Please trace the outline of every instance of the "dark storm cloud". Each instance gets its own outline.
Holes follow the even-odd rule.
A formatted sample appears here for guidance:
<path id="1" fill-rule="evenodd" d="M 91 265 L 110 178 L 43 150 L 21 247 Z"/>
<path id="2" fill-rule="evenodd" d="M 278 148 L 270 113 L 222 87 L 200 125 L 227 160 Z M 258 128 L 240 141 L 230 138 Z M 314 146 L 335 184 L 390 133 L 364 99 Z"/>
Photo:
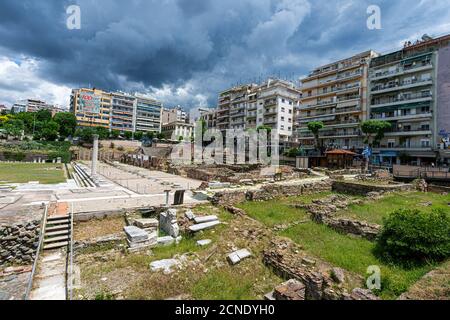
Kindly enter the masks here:
<path id="1" fill-rule="evenodd" d="M 413 4 L 410 0 L 389 1 L 261 0 L 158 0 L 70 0 L 2 0 L 0 4 L 0 52 L 14 60 L 21 56 L 39 60 L 39 77 L 56 84 L 74 86 L 89 84 L 107 89 L 137 89 L 150 92 L 167 99 L 167 104 L 178 103 L 192 105 L 206 98 L 209 104 L 215 104 L 217 92 L 234 83 L 276 74 L 292 77 L 302 75 L 318 65 L 365 50 L 396 46 L 400 41 L 435 25 L 443 25 L 448 17 L 447 0 L 420 0 Z M 378 4 L 382 7 L 383 30 L 371 31 L 366 28 L 366 10 L 369 4 Z M 81 30 L 67 30 L 66 25 L 66 7 L 75 3 L 81 7 L 82 21 Z"/>

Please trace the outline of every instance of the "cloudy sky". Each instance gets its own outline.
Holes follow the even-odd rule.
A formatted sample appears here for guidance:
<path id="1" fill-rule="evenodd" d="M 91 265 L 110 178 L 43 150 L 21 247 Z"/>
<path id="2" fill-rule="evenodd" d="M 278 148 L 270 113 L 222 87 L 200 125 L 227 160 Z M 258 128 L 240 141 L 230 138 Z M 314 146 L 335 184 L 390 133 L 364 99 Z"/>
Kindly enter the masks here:
<path id="1" fill-rule="evenodd" d="M 62 105 L 68 105 L 71 87 L 92 86 L 109 90 L 140 91 L 160 99 L 168 106 L 180 104 L 189 108 L 199 106 L 215 106 L 218 92 L 236 83 L 254 81 L 272 75 L 280 75 L 285 78 L 297 79 L 319 65 L 370 49 L 381 52 L 401 47 L 405 40 L 414 40 L 426 33 L 434 36 L 450 32 L 450 0 L 171 0 L 0 0 L 0 104 L 11 105 L 16 99 L 39 98 Z M 378 5 L 381 9 L 382 30 L 369 30 L 365 24 L 369 16 L 366 11 L 369 5 Z M 71 5 L 79 5 L 81 10 L 81 30 L 69 30 L 66 25 L 67 17 L 66 9 Z"/>

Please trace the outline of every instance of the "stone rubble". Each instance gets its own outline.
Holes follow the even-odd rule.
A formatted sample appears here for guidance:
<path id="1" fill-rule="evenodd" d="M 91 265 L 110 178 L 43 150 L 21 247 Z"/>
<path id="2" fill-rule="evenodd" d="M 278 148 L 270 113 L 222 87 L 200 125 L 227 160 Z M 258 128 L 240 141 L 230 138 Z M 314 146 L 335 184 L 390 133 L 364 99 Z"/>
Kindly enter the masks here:
<path id="1" fill-rule="evenodd" d="M 195 243 L 199 246 L 206 246 L 212 243 L 212 240 L 208 239 L 203 239 L 205 240 L 199 240 Z"/>
<path id="2" fill-rule="evenodd" d="M 362 299 L 377 300 L 378 298 L 369 292 L 363 291 L 359 289 L 350 294 L 347 291 L 344 286 L 332 277 L 328 272 L 322 271 L 316 266 L 306 265 L 297 262 L 299 259 L 298 254 L 292 252 L 295 246 L 290 241 L 282 241 L 278 242 L 272 242 L 272 247 L 263 252 L 263 261 L 267 266 L 272 268 L 280 277 L 287 279 L 294 279 L 305 285 L 305 300 L 362 300 Z"/>
<path id="3" fill-rule="evenodd" d="M 275 300 L 283 301 L 287 300 L 292 301 L 305 300 L 306 287 L 303 283 L 295 279 L 291 279 L 286 282 L 276 287 L 273 292 L 273 296 Z"/>
<path id="4" fill-rule="evenodd" d="M 209 229 L 221 224 L 221 222 L 217 220 L 215 221 L 205 223 L 197 224 L 190 226 L 189 229 L 192 232 L 197 232 Z"/>
<path id="5" fill-rule="evenodd" d="M 363 201 L 359 199 L 352 200 L 348 197 L 341 195 L 333 195 L 324 199 L 313 200 L 311 204 L 305 204 L 295 205 L 295 207 L 305 209 L 311 214 L 311 217 L 315 222 L 324 224 L 332 228 L 337 231 L 349 234 L 360 236 L 371 241 L 375 240 L 381 229 L 381 226 L 347 218 L 343 218 L 335 217 L 336 213 L 340 210 L 346 209 L 350 204 L 359 204 Z M 367 196 L 370 200 L 380 198 L 381 194 L 377 192 L 370 192 Z"/>
<path id="6" fill-rule="evenodd" d="M 177 222 L 177 211 L 174 209 L 169 209 L 165 212 L 160 213 L 160 228 L 167 234 L 174 238 L 176 238 L 179 236 L 180 230 L 179 226 Z"/>
<path id="7" fill-rule="evenodd" d="M 233 252 L 227 256 L 228 262 L 229 260 L 230 264 L 235 265 L 239 263 L 244 259 L 251 257 L 251 252 L 246 249 L 243 249 Z"/>
<path id="8" fill-rule="evenodd" d="M 150 247 L 155 246 L 157 243 L 158 234 L 156 231 L 150 234 L 144 230 L 139 228 L 135 226 L 125 226 L 124 230 L 127 237 L 128 248 L 130 252 L 141 250 Z"/>

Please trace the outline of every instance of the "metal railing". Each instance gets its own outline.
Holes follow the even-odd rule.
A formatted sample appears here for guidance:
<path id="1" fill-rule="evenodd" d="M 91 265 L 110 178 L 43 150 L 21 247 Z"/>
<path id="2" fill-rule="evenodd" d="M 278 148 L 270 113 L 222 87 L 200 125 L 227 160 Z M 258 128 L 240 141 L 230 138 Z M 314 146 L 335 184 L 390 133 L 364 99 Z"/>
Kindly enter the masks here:
<path id="1" fill-rule="evenodd" d="M 46 204 L 43 219 L 42 218 L 40 233 L 38 246 L 36 252 L 36 254 L 31 273 L 29 278 L 29 282 L 27 288 L 24 298 L 24 300 L 29 300 L 30 294 L 32 289 L 34 277 L 37 267 L 37 266 L 45 235 L 45 228 L 47 220 L 48 208 L 48 204 Z"/>
<path id="2" fill-rule="evenodd" d="M 70 210 L 70 235 L 69 250 L 67 266 L 67 279 L 66 285 L 67 291 L 67 295 L 66 295 L 68 300 L 73 300 L 73 280 L 74 282 L 73 275 L 74 275 L 73 268 L 73 245 L 74 241 L 73 236 L 73 217 L 74 213 L 73 208 L 73 203 L 71 203 Z"/>

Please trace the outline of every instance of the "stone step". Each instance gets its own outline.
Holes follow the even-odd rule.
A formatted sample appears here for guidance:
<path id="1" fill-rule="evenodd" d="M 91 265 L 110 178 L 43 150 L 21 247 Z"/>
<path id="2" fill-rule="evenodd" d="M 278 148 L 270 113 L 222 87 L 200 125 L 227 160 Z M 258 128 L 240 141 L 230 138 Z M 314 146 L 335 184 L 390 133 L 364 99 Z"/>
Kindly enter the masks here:
<path id="1" fill-rule="evenodd" d="M 48 232 L 44 235 L 47 237 L 53 237 L 63 235 L 67 235 L 69 234 L 69 230 L 67 229 L 65 230 L 56 231 L 50 232 Z"/>
<path id="2" fill-rule="evenodd" d="M 69 239 L 69 235 L 65 235 L 63 236 L 47 238 L 44 241 L 44 243 L 49 243 L 58 242 L 62 241 L 67 240 Z"/>
<path id="3" fill-rule="evenodd" d="M 69 220 L 67 219 L 63 219 L 65 220 L 60 220 L 48 221 L 46 226 L 53 225 L 68 224 Z"/>
<path id="4" fill-rule="evenodd" d="M 49 217 L 48 216 L 47 221 L 52 221 L 64 219 L 69 219 L 70 217 L 69 215 L 66 215 L 62 216 L 57 216 Z"/>
<path id="5" fill-rule="evenodd" d="M 44 245 L 44 250 L 48 250 L 60 248 L 64 247 L 68 245 L 68 241 L 63 241 L 65 242 L 60 242 L 49 244 Z"/>
<path id="6" fill-rule="evenodd" d="M 220 224 L 220 221 L 217 220 L 215 221 L 205 223 L 197 224 L 190 226 L 189 229 L 192 232 L 198 232 L 202 230 L 206 230 L 207 229 L 212 228 Z"/>
<path id="7" fill-rule="evenodd" d="M 60 224 L 62 225 L 58 225 L 50 227 L 46 227 L 45 230 L 47 232 L 55 231 L 65 229 L 69 229 L 69 224 Z"/>

